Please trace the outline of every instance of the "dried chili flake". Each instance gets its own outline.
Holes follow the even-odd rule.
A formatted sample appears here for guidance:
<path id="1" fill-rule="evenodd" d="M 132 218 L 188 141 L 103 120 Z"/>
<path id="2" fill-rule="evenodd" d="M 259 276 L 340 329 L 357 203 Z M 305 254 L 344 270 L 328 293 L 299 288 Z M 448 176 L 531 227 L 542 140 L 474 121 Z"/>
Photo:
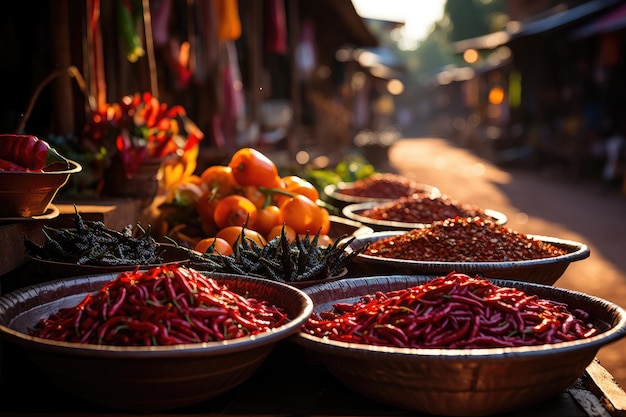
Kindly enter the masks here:
<path id="1" fill-rule="evenodd" d="M 338 192 L 345 195 L 368 198 L 385 199 L 394 199 L 415 194 L 428 194 L 429 192 L 424 185 L 401 175 L 390 173 L 375 173 L 368 177 L 355 181 L 351 187 L 339 189 Z"/>
<path id="2" fill-rule="evenodd" d="M 362 216 L 377 220 L 392 221 L 408 223 L 418 223 L 429 224 L 436 221 L 459 217 L 488 217 L 482 208 L 469 204 L 459 202 L 446 195 L 439 196 L 417 195 L 404 197 L 366 209 L 359 213 Z"/>
<path id="3" fill-rule="evenodd" d="M 564 249 L 517 232 L 506 227 L 477 217 L 469 218 L 458 217 L 432 223 L 428 228 L 414 229 L 403 234 L 391 236 L 372 242 L 362 253 L 366 255 L 389 258 L 426 261 L 469 262 L 496 262 L 541 259 L 565 255 L 569 253 Z"/>

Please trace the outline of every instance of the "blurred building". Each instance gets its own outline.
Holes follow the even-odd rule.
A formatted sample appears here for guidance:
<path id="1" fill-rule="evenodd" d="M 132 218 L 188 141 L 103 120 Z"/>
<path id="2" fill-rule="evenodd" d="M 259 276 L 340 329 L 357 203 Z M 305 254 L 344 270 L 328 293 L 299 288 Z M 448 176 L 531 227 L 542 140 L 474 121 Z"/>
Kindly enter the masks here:
<path id="1" fill-rule="evenodd" d="M 436 90 L 447 91 L 459 98 L 463 106 L 453 111 L 454 136 L 461 142 L 478 150 L 498 162 L 522 161 L 538 166 L 551 165 L 560 167 L 570 177 L 589 177 L 621 181 L 624 174 L 622 145 L 614 178 L 606 178 L 606 163 L 614 157 L 615 147 L 607 146 L 610 138 L 623 133 L 626 110 L 625 54 L 626 38 L 626 5 L 620 0 L 598 0 L 563 2 L 510 0 L 508 13 L 511 20 L 506 30 L 477 38 L 460 41 L 454 45 L 456 52 L 463 55 L 469 65 L 465 68 L 456 68 L 439 75 Z"/>
<path id="2" fill-rule="evenodd" d="M 341 51 L 354 51 L 378 45 L 378 40 L 367 28 L 349 0 L 149 0 L 141 2 L 84 0 L 23 0 L 1 17 L 3 58 L 1 92 L 3 97 L 1 129 L 8 133 L 21 124 L 30 133 L 43 137 L 49 134 L 80 134 L 87 113 L 99 104 L 116 102 L 126 95 L 147 90 L 169 105 L 182 105 L 207 136 L 202 145 L 207 158 L 213 160 L 227 157 L 238 147 L 251 145 L 284 147 L 292 153 L 309 143 L 335 153 L 351 145 L 359 90 L 369 85 L 377 75 L 358 61 L 358 54 L 341 55 Z M 65 74 L 68 67 L 76 67 L 86 83 L 82 87 Z M 26 124 L 21 118 L 30 104 L 34 108 Z"/>

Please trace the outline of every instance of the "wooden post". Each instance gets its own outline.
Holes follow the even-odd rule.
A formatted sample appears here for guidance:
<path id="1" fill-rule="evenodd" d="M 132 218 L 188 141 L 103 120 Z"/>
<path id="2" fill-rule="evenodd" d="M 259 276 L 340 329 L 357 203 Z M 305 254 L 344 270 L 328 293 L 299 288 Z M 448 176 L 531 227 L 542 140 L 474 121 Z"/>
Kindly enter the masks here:
<path id="1" fill-rule="evenodd" d="M 301 125 L 301 96 L 298 72 L 298 67 L 296 63 L 296 51 L 300 34 L 299 1 L 288 1 L 287 5 L 288 43 L 288 53 L 290 73 L 290 92 L 292 112 L 292 121 L 287 134 L 288 148 L 289 157 L 292 161 L 296 159 L 296 153 L 300 150 L 299 129 L 295 128 Z"/>
<path id="2" fill-rule="evenodd" d="M 51 8 L 50 21 L 50 26 L 52 30 L 52 38 L 54 59 L 56 64 L 59 68 L 68 68 L 72 65 L 71 60 L 70 41 L 69 36 L 70 30 L 69 17 L 68 0 L 60 0 L 55 2 Z M 74 100 L 72 92 L 72 79 L 68 76 L 59 77 L 53 84 L 53 105 L 54 131 L 65 136 L 75 132 L 74 104 Z"/>
<path id="3" fill-rule="evenodd" d="M 260 89 L 261 85 L 260 81 L 262 70 L 262 58 L 261 53 L 263 49 L 263 45 L 261 33 L 263 29 L 262 24 L 263 17 L 262 12 L 262 2 L 256 0 L 246 1 L 246 21 L 247 27 L 245 33 L 246 33 L 248 49 L 247 52 L 249 65 L 248 66 L 248 121 L 251 123 L 260 123 L 259 118 L 261 99 Z"/>

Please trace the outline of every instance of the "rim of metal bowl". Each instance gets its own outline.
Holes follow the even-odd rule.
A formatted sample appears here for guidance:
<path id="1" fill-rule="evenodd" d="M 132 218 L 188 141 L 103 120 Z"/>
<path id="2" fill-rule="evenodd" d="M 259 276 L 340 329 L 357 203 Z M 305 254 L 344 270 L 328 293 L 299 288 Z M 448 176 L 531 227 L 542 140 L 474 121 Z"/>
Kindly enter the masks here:
<path id="1" fill-rule="evenodd" d="M 292 340 L 300 345 L 319 351 L 329 352 L 336 355 L 360 355 L 381 360 L 403 360 L 412 359 L 418 361 L 427 358 L 449 358 L 466 359 L 476 361 L 510 360 L 515 358 L 552 355 L 557 355 L 582 348 L 595 349 L 616 341 L 626 336 L 626 310 L 613 302 L 577 291 L 534 283 L 490 278 L 489 281 L 496 285 L 513 287 L 527 291 L 535 289 L 543 293 L 567 295 L 570 299 L 579 298 L 601 306 L 607 312 L 617 316 L 618 320 L 611 328 L 589 338 L 545 345 L 496 348 L 465 349 L 401 348 L 349 343 L 321 338 L 300 332 L 292 336 Z M 322 304 L 316 302 L 316 294 L 326 291 L 343 288 L 353 291 L 361 287 L 366 288 L 361 295 L 366 295 L 372 288 L 381 289 L 375 285 L 390 285 L 390 289 L 397 289 L 427 282 L 434 277 L 423 275 L 387 275 L 385 276 L 355 277 L 347 281 L 337 281 L 305 288 L 304 292 L 310 295 L 316 306 L 314 310 L 319 312 Z M 327 304 L 333 302 L 349 302 L 360 297 L 353 295 L 326 301 Z"/>
<path id="2" fill-rule="evenodd" d="M 561 247 L 568 250 L 568 254 L 547 258 L 517 261 L 486 262 L 425 261 L 378 257 L 361 253 L 356 256 L 355 261 L 360 262 L 381 265 L 404 267 L 410 267 L 441 270 L 453 270 L 462 263 L 464 272 L 471 271 L 496 271 L 500 269 L 519 268 L 527 268 L 563 262 L 573 262 L 587 258 L 590 254 L 590 248 L 585 244 L 580 242 L 552 237 L 539 235 L 527 234 L 527 237 L 535 239 Z M 359 249 L 368 243 L 389 237 L 403 234 L 407 231 L 381 231 L 356 237 L 345 251 L 352 252 Z"/>
<path id="3" fill-rule="evenodd" d="M 367 202 L 348 205 L 342 208 L 342 214 L 346 217 L 353 220 L 358 221 L 366 225 L 379 229 L 383 228 L 390 229 L 397 229 L 408 230 L 429 227 L 431 223 L 417 223 L 383 220 L 374 219 L 360 214 L 359 213 L 365 210 L 381 205 L 380 201 L 376 202 Z M 493 209 L 485 208 L 483 210 L 488 217 L 498 225 L 505 225 L 508 221 L 508 216 L 501 212 Z"/>
<path id="4" fill-rule="evenodd" d="M 186 344 L 167 346 L 120 346 L 85 344 L 56 341 L 31 336 L 11 327 L 11 325 L 24 311 L 15 316 L 5 317 L 14 305 L 18 305 L 33 297 L 33 292 L 38 297 L 61 292 L 64 296 L 73 298 L 70 305 L 74 305 L 82 300 L 87 293 L 99 290 L 103 285 L 117 277 L 118 273 L 79 276 L 71 279 L 55 280 L 18 289 L 0 297 L 0 335 L 6 340 L 33 350 L 82 356 L 113 357 L 122 357 L 149 358 L 185 356 L 204 356 L 210 353 L 216 355 L 233 353 L 272 344 L 295 333 L 311 314 L 313 310 L 313 303 L 309 296 L 300 289 L 285 284 L 252 277 L 222 274 L 218 278 L 222 280 L 243 281 L 256 285 L 269 287 L 290 294 L 290 297 L 299 297 L 303 306 L 303 310 L 286 323 L 267 332 L 224 341 Z M 54 302 L 53 299 L 27 310 L 28 312 Z M 70 284 L 82 285 L 77 289 Z M 85 286 L 92 289 L 85 290 Z"/>

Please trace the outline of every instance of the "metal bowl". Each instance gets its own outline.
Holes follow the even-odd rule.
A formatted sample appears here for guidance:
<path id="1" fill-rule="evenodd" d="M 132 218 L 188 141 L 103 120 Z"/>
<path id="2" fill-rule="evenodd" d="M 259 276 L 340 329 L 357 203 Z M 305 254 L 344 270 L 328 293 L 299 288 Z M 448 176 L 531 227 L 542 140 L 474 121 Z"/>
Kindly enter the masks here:
<path id="1" fill-rule="evenodd" d="M 69 393 L 99 405 L 116 409 L 149 412 L 176 408 L 202 402 L 225 393 L 249 378 L 265 359 L 277 342 L 295 333 L 312 312 L 313 305 L 309 297 L 299 289 L 276 282 L 248 277 L 222 275 L 214 278 L 235 292 L 264 299 L 284 308 L 289 313 L 290 321 L 270 331 L 253 336 L 218 342 L 153 347 L 88 345 L 55 341 L 29 336 L 26 328 L 34 326 L 41 317 L 46 317 L 60 308 L 74 306 L 90 292 L 96 291 L 115 278 L 115 273 L 53 281 L 20 289 L 0 297 L 0 337 L 24 349 L 33 361 L 61 388 Z"/>
<path id="2" fill-rule="evenodd" d="M 323 193 L 330 199 L 332 204 L 340 208 L 346 207 L 345 205 L 373 202 L 390 201 L 396 198 L 389 198 L 367 197 L 350 195 L 342 192 L 342 190 L 347 190 L 355 187 L 356 182 L 341 182 L 337 184 L 329 184 L 323 188 Z M 426 194 L 433 196 L 440 196 L 441 192 L 438 188 L 432 185 L 420 183 L 416 183 L 417 191 Z M 404 196 L 397 196 L 398 198 Z"/>
<path id="3" fill-rule="evenodd" d="M 375 231 L 404 230 L 403 231 L 421 228 L 428 227 L 430 223 L 413 223 L 389 220 L 378 220 L 362 215 L 365 210 L 379 206 L 382 202 L 370 202 L 346 205 L 342 210 L 342 214 L 347 218 L 361 223 L 372 228 Z M 504 225 L 508 222 L 508 218 L 504 213 L 490 209 L 483 209 L 485 214 L 485 218 L 500 225 Z M 435 219 L 438 220 L 445 220 L 443 219 Z"/>
<path id="4" fill-rule="evenodd" d="M 611 302 L 581 293 L 544 285 L 493 279 L 495 285 L 514 287 L 543 298 L 567 303 L 572 308 L 582 308 L 591 314 L 593 322 L 606 331 L 593 337 L 559 344 L 524 347 L 480 349 L 418 349 L 385 347 L 337 342 L 299 332 L 290 339 L 315 354 L 332 375 L 352 390 L 384 404 L 421 413 L 455 416 L 483 416 L 520 410 L 545 401 L 563 392 L 581 376 L 600 348 L 626 336 L 626 311 Z M 433 276 L 392 275 L 353 279 L 322 284 L 304 289 L 314 302 L 316 312 L 328 311 L 335 302 L 353 302 L 361 296 L 379 291 L 397 290 L 428 282 Z"/>
<path id="5" fill-rule="evenodd" d="M 0 172 L 0 179 L 0 213 L 0 218 L 13 217 L 30 217 L 43 215 L 59 190 L 67 183 L 70 175 L 80 172 L 82 168 L 81 164 L 68 159 L 69 168 L 58 168 L 60 164 L 52 164 L 49 171 L 39 172 Z"/>
<path id="6" fill-rule="evenodd" d="M 334 240 L 347 236 L 358 236 L 368 234 L 373 232 L 373 229 L 368 226 L 366 226 L 359 222 L 334 215 L 329 215 L 330 225 L 329 236 Z"/>
<path id="7" fill-rule="evenodd" d="M 52 279 L 56 279 L 89 275 L 95 275 L 121 272 L 135 269 L 138 267 L 142 269 L 159 266 L 155 264 L 139 265 L 130 264 L 124 265 L 93 265 L 81 264 L 44 259 L 28 254 L 27 257 L 34 267 L 34 271 L 42 277 L 49 277 Z M 178 247 L 172 244 L 158 243 L 158 247 L 157 251 L 162 250 L 162 255 L 163 263 L 158 265 L 175 264 L 184 265 L 190 262 L 188 251 L 181 247 Z"/>
<path id="8" fill-rule="evenodd" d="M 568 254 L 555 257 L 531 260 L 492 262 L 453 262 L 444 260 L 438 261 L 426 261 L 378 257 L 361 253 L 354 258 L 353 262 L 359 270 L 367 271 L 369 276 L 386 273 L 397 274 L 423 274 L 427 275 L 446 274 L 453 271 L 496 278 L 530 282 L 549 285 L 553 285 L 565 271 L 571 262 L 578 261 L 589 257 L 590 251 L 587 245 L 579 242 L 552 237 L 527 234 L 529 238 L 539 240 L 567 250 Z M 359 236 L 345 249 L 349 251 L 357 251 L 369 243 L 392 236 L 402 235 L 404 231 L 385 231 Z"/>

